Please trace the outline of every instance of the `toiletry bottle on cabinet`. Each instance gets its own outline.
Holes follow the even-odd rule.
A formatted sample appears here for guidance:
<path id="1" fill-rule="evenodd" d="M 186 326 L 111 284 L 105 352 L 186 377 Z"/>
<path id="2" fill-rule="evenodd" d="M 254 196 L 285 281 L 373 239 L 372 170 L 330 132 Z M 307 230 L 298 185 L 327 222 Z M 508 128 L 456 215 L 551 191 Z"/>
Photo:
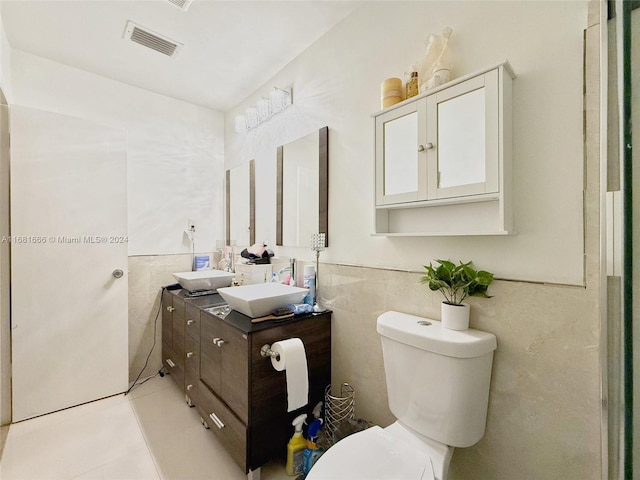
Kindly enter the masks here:
<path id="1" fill-rule="evenodd" d="M 410 76 L 406 83 L 406 99 L 413 97 L 419 93 L 418 76 L 418 71 L 413 71 Z"/>

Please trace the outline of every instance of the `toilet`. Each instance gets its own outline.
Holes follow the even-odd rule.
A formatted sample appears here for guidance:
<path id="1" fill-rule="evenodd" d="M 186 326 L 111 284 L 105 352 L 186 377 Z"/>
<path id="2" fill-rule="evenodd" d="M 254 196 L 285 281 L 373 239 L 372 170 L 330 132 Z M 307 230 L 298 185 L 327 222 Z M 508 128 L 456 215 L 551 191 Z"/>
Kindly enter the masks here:
<path id="1" fill-rule="evenodd" d="M 475 330 L 458 331 L 441 328 L 441 322 L 389 310 L 377 318 L 377 330 L 381 337 L 389 406 L 397 421 L 385 428 L 376 426 L 350 436 L 337 443 L 320 457 L 305 480 L 374 480 L 446 480 L 454 447 L 469 447 L 478 442 L 484 435 L 487 411 L 493 353 L 497 346 L 496 337 L 492 334 Z"/>

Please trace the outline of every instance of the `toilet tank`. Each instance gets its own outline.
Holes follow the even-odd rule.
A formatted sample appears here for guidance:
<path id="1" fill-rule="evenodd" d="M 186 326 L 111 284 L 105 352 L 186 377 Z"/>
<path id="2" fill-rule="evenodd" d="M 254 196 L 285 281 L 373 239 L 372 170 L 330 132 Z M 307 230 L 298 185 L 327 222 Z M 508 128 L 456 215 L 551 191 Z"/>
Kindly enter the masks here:
<path id="1" fill-rule="evenodd" d="M 486 421 L 493 353 L 497 346 L 496 337 L 492 334 L 475 330 L 458 331 L 442 328 L 441 322 L 389 310 L 378 317 L 377 330 L 381 336 L 389 405 L 392 412 L 399 421 L 411 429 L 429 438 L 453 447 L 468 447 L 478 442 L 484 434 Z"/>

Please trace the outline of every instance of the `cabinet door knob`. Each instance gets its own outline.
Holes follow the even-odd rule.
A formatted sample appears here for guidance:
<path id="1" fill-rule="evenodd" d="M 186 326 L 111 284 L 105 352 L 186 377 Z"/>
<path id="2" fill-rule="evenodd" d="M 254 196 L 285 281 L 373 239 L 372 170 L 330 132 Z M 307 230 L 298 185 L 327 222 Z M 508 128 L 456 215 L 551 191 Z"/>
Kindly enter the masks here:
<path id="1" fill-rule="evenodd" d="M 425 145 L 418 145 L 418 151 L 421 152 L 427 150 L 433 149 L 434 147 L 433 143 L 430 142 Z"/>
<path id="2" fill-rule="evenodd" d="M 172 312 L 176 309 L 175 308 L 171 306 L 167 306 L 169 307 L 166 307 L 166 309 L 168 312 Z"/>
<path id="3" fill-rule="evenodd" d="M 187 358 L 191 358 L 195 355 L 194 352 L 187 352 L 186 355 Z"/>
<path id="4" fill-rule="evenodd" d="M 193 325 L 195 322 L 195 320 L 190 319 L 188 320 L 187 320 L 186 324 L 189 325 Z"/>
<path id="5" fill-rule="evenodd" d="M 194 385 L 190 384 L 186 386 L 186 390 L 188 390 L 188 391 L 192 389 L 194 387 L 192 386 Z"/>
<path id="6" fill-rule="evenodd" d="M 216 343 L 217 346 L 220 347 L 225 343 L 227 343 L 222 339 L 218 339 L 218 341 Z"/>
<path id="7" fill-rule="evenodd" d="M 170 359 L 166 359 L 166 363 L 172 368 L 174 368 L 176 366 L 174 362 Z"/>
<path id="8" fill-rule="evenodd" d="M 124 274 L 123 270 L 119 269 L 115 269 L 112 273 L 112 276 L 117 279 L 122 278 Z"/>

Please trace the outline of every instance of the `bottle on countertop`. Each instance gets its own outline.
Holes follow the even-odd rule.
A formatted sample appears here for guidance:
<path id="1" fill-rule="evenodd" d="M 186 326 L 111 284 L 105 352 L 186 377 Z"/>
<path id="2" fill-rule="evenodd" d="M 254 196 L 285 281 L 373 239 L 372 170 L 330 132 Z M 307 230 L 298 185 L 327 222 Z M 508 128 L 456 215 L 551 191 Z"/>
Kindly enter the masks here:
<path id="1" fill-rule="evenodd" d="M 295 430 L 293 435 L 287 445 L 287 459 L 285 469 L 287 474 L 291 476 L 299 475 L 303 473 L 303 453 L 307 445 L 306 441 L 302 435 L 302 428 L 308 414 L 301 414 L 295 418 L 292 422 Z"/>
<path id="2" fill-rule="evenodd" d="M 315 266 L 311 264 L 304 266 L 303 284 L 303 288 L 308 288 L 309 290 L 308 294 L 304 297 L 303 302 L 310 305 L 314 305 L 315 295 Z"/>
<path id="3" fill-rule="evenodd" d="M 307 288 L 309 288 L 309 290 L 307 294 L 303 299 L 303 303 L 313 306 L 315 302 L 315 278 L 313 277 L 311 278 L 310 278 L 307 284 Z"/>
<path id="4" fill-rule="evenodd" d="M 315 266 L 311 264 L 304 266 L 303 284 L 303 288 L 309 288 L 309 285 L 310 279 L 315 278 Z"/>

